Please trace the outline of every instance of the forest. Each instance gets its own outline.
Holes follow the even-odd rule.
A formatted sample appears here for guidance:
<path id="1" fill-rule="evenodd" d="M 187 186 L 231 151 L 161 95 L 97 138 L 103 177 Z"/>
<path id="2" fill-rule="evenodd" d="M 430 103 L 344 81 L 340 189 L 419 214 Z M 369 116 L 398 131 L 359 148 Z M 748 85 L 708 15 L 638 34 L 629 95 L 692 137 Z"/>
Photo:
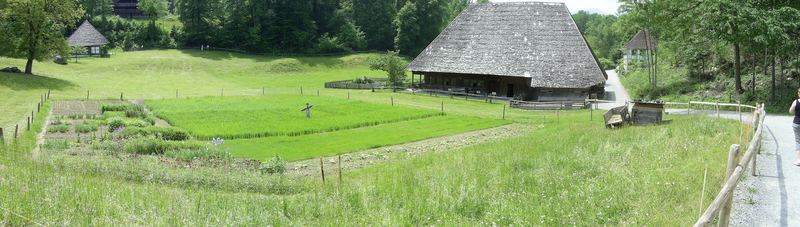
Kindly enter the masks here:
<path id="1" fill-rule="evenodd" d="M 367 50 L 396 50 L 405 55 L 414 56 L 427 46 L 456 15 L 469 4 L 469 0 L 313 0 L 306 1 L 280 0 L 144 0 L 139 2 L 139 7 L 152 21 L 140 24 L 114 17 L 110 8 L 111 0 L 81 0 L 87 16 L 102 32 L 111 34 L 112 42 L 125 49 L 158 47 L 163 48 L 208 46 L 262 53 L 338 53 Z M 155 19 L 176 16 L 181 28 L 175 25 L 171 27 L 156 26 Z"/>

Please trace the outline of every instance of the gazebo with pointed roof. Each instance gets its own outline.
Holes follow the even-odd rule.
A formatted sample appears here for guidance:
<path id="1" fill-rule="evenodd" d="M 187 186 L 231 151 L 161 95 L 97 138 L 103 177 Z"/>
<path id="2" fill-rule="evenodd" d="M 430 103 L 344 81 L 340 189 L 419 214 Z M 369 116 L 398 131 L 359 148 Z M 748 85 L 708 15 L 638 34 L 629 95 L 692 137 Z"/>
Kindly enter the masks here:
<path id="1" fill-rule="evenodd" d="M 650 32 L 644 31 L 639 31 L 630 41 L 623 46 L 624 50 L 625 48 L 624 64 L 626 68 L 631 63 L 635 61 L 641 61 L 646 60 L 647 56 L 646 54 L 650 51 L 655 50 L 657 44 L 655 39 Z"/>
<path id="2" fill-rule="evenodd" d="M 89 55 L 101 55 L 101 47 L 109 43 L 106 37 L 101 34 L 92 24 L 85 20 L 72 35 L 68 38 L 68 42 L 69 46 L 74 47 L 84 47 L 88 49 Z"/>

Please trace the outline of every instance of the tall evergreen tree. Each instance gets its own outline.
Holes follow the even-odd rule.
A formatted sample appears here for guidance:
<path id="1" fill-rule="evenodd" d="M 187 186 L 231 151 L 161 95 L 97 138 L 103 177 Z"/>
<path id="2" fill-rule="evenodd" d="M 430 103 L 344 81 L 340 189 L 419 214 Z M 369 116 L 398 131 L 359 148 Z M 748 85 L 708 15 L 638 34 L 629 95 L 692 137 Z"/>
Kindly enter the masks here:
<path id="1" fill-rule="evenodd" d="M 214 9 L 219 6 L 215 0 L 178 0 L 178 7 L 179 19 L 183 25 L 183 35 L 182 39 L 184 44 L 188 46 L 208 45 L 214 33 L 213 28 L 213 21 L 216 19 Z"/>

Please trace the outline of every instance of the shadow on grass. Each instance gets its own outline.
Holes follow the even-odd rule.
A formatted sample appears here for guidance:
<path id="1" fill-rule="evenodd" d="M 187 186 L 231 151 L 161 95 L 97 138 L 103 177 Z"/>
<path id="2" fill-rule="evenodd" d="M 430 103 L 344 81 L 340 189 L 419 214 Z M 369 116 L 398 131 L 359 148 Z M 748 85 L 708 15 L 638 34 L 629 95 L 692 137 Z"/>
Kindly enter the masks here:
<path id="1" fill-rule="evenodd" d="M 202 51 L 191 49 L 181 49 L 180 52 L 194 57 L 203 58 L 211 60 L 216 60 L 245 59 L 252 60 L 256 62 L 264 62 L 266 63 L 282 59 L 294 59 L 306 66 L 313 67 L 321 65 L 327 67 L 336 67 L 344 65 L 345 62 L 339 58 L 350 54 L 333 54 L 329 56 L 314 56 L 302 54 L 277 54 L 273 55 L 267 54 L 262 55 L 258 54 L 242 53 L 223 51 Z"/>
<path id="2" fill-rule="evenodd" d="M 11 73 L 0 73 L 0 86 L 8 87 L 12 90 L 16 91 L 33 90 L 41 89 L 62 90 L 73 87 L 78 86 L 71 82 L 60 79 L 47 77 L 43 76 L 23 74 Z"/>

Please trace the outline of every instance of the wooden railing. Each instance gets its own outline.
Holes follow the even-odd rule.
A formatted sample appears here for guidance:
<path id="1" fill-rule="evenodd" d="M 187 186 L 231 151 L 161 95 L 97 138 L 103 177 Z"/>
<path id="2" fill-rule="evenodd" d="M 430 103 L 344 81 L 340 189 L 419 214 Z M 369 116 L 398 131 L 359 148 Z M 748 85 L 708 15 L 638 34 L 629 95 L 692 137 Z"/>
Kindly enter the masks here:
<path id="1" fill-rule="evenodd" d="M 738 144 L 733 144 L 730 149 L 725 183 L 722 188 L 713 201 L 693 226 L 709 226 L 718 214 L 719 226 L 728 226 L 732 204 L 733 192 L 746 169 L 748 164 L 751 165 L 751 175 L 756 176 L 756 163 L 757 155 L 760 151 L 762 140 L 763 126 L 766 115 L 764 108 L 764 104 L 758 104 L 755 106 L 749 106 L 737 104 L 710 103 L 700 102 L 690 102 L 690 104 L 705 105 L 714 105 L 718 111 L 720 106 L 733 106 L 738 108 L 745 107 L 755 109 L 753 113 L 753 122 L 754 134 L 748 146 L 747 150 L 738 163 L 735 161 L 740 149 Z"/>

